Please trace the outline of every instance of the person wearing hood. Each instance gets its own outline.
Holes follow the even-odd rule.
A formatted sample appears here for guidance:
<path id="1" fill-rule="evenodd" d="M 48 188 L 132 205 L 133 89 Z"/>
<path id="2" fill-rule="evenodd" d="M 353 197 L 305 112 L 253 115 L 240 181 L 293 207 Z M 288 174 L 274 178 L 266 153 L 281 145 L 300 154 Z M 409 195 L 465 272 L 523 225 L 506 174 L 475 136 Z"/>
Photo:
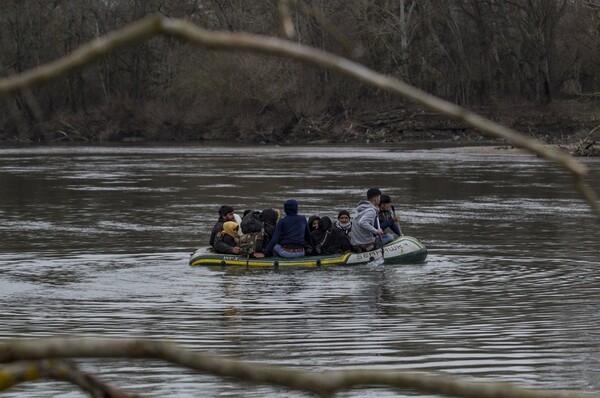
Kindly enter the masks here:
<path id="1" fill-rule="evenodd" d="M 383 235 L 383 231 L 380 227 L 377 215 L 379 202 L 380 202 L 381 192 L 378 188 L 372 188 L 367 191 L 367 200 L 362 200 L 358 203 L 353 220 L 351 242 L 353 249 L 360 252 L 373 250 L 376 246 L 376 237 Z"/>
<path id="2" fill-rule="evenodd" d="M 308 221 L 309 229 L 311 232 L 316 230 L 319 226 L 319 222 L 320 218 L 318 215 L 313 215 L 309 217 Z"/>
<path id="3" fill-rule="evenodd" d="M 227 221 L 223 223 L 223 227 L 222 231 L 217 234 L 214 241 L 214 248 L 217 253 L 226 254 L 240 254 L 240 248 L 238 245 L 238 236 L 239 224 L 233 221 Z"/>
<path id="4" fill-rule="evenodd" d="M 272 209 L 268 209 L 264 209 L 261 214 L 261 217 L 263 221 L 264 235 L 263 244 L 264 242 L 263 249 L 267 246 L 274 234 L 277 223 L 280 218 L 280 210 Z"/>
<path id="5" fill-rule="evenodd" d="M 310 234 L 306 218 L 302 215 L 298 215 L 298 202 L 294 199 L 290 199 L 284 202 L 284 210 L 286 214 L 277 224 L 273 236 L 263 251 L 266 256 L 270 256 L 274 254 L 280 257 L 291 258 L 303 257 L 305 253 L 304 247 L 305 241 L 310 241 Z"/>
<path id="6" fill-rule="evenodd" d="M 311 231 L 311 235 L 312 253 L 315 255 L 328 255 L 347 252 L 351 250 L 350 240 L 346 234 L 340 230 L 334 227 L 330 217 L 325 216 L 320 218 L 318 228 L 315 230 Z"/>

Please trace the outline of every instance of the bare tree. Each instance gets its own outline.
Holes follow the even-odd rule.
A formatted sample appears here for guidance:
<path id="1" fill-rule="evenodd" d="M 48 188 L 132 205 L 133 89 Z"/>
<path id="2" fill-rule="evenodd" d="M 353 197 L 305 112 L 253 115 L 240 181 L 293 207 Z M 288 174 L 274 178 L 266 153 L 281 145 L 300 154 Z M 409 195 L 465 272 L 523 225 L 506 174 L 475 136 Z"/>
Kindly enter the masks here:
<path id="1" fill-rule="evenodd" d="M 295 30 L 290 40 L 335 54 L 348 55 L 370 68 L 396 77 L 456 103 L 476 105 L 507 102 L 547 103 L 563 92 L 593 94 L 600 91 L 596 70 L 600 61 L 599 12 L 595 1 L 539 0 L 376 0 L 302 0 L 242 2 L 237 0 L 152 0 L 148 1 L 120 0 L 95 1 L 91 0 L 7 0 L 0 3 L 0 75 L 18 73 L 60 57 L 88 41 L 118 29 L 148 13 L 186 19 L 209 29 L 283 36 L 282 19 Z M 188 45 L 172 37 L 160 37 L 126 48 L 47 86 L 33 88 L 28 100 L 22 93 L 0 104 L 0 110 L 12 117 L 0 120 L 0 138 L 25 140 L 52 139 L 66 122 L 91 140 L 117 139 L 123 135 L 153 131 L 147 138 L 175 138 L 180 130 L 193 139 L 222 134 L 227 126 L 239 126 L 232 138 L 244 139 L 243 134 L 264 129 L 276 139 L 292 129 L 302 129 L 301 120 L 311 120 L 324 135 L 331 117 L 342 118 L 366 108 L 394 109 L 406 101 L 392 97 L 319 66 L 304 68 L 290 61 L 208 51 L 188 51 Z M 215 119 L 213 106 L 221 105 L 222 121 Z M 281 18 L 278 4 L 287 4 L 286 18 Z M 115 125 L 106 130 L 100 127 L 108 122 Z"/>
<path id="2" fill-rule="evenodd" d="M 567 0 L 511 0 L 505 2 L 505 11 L 517 29 L 513 33 L 513 41 L 518 60 L 521 64 L 524 77 L 523 83 L 531 82 L 530 89 L 536 100 L 545 103 L 551 102 L 553 98 L 551 75 L 550 71 L 552 54 L 556 41 L 557 26 L 564 15 L 568 2 Z"/>

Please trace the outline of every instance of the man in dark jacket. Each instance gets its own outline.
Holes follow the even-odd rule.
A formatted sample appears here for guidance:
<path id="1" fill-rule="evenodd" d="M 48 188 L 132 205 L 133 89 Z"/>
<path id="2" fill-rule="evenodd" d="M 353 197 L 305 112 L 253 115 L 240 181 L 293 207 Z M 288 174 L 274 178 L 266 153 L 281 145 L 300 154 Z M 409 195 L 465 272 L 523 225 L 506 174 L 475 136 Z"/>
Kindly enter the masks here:
<path id="1" fill-rule="evenodd" d="M 228 221 L 235 221 L 234 211 L 234 207 L 227 205 L 222 205 L 219 210 L 219 218 L 212 230 L 209 242 L 210 246 L 214 248 L 216 235 L 223 231 L 223 224 Z"/>
<path id="2" fill-rule="evenodd" d="M 277 224 L 273 236 L 264 251 L 265 256 L 271 256 L 273 253 L 280 257 L 290 258 L 303 257 L 305 254 L 304 247 L 305 241 L 310 243 L 310 234 L 306 218 L 302 215 L 298 215 L 298 202 L 294 199 L 289 199 L 284 204 L 284 210 L 286 214 Z"/>
<path id="3" fill-rule="evenodd" d="M 237 238 L 239 225 L 235 222 L 231 221 L 226 221 L 223 225 L 223 230 L 216 235 L 214 243 L 214 249 L 217 253 L 226 254 L 240 254 L 240 249 Z"/>
<path id="4" fill-rule="evenodd" d="M 390 242 L 394 240 L 394 235 L 389 233 L 385 233 L 387 228 L 391 229 L 393 233 L 398 236 L 402 235 L 398 223 L 400 218 L 391 209 L 391 199 L 389 195 L 381 194 L 380 200 L 378 218 L 380 225 L 381 229 L 384 231 L 384 235 L 382 235 L 382 243 L 385 244 Z"/>

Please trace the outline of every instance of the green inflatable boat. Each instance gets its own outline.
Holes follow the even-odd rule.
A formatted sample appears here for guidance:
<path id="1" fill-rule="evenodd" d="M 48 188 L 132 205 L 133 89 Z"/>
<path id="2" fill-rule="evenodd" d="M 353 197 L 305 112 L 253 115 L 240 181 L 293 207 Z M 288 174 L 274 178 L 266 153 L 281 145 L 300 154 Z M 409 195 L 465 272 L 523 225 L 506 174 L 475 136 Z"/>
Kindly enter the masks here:
<path id="1" fill-rule="evenodd" d="M 426 247 L 415 238 L 407 236 L 402 236 L 380 248 L 369 252 L 357 253 L 351 252 L 333 255 L 315 256 L 309 256 L 291 259 L 278 257 L 256 258 L 239 255 L 216 253 L 209 248 L 201 248 L 191 254 L 189 266 L 235 266 L 258 267 L 304 267 L 341 266 L 352 266 L 377 261 L 383 257 L 385 264 L 399 264 L 420 263 L 426 260 L 428 252 Z"/>

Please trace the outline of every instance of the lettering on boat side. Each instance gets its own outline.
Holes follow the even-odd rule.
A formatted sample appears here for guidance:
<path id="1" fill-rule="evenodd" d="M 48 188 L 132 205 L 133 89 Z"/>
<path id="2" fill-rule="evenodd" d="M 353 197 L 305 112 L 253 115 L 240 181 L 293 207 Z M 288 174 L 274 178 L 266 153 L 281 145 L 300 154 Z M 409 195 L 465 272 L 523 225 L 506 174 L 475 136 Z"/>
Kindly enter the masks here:
<path id="1" fill-rule="evenodd" d="M 404 242 L 402 242 L 391 246 L 386 247 L 383 249 L 387 252 L 390 252 L 398 250 L 401 250 L 402 246 L 406 246 L 408 245 Z"/>
<path id="2" fill-rule="evenodd" d="M 379 252 L 374 254 L 371 252 L 367 252 L 363 253 L 357 253 L 356 258 L 359 260 L 365 259 L 369 259 L 373 257 L 378 258 L 380 254 Z"/>
<path id="3" fill-rule="evenodd" d="M 223 260 L 236 260 L 237 258 L 237 256 L 223 256 Z"/>

